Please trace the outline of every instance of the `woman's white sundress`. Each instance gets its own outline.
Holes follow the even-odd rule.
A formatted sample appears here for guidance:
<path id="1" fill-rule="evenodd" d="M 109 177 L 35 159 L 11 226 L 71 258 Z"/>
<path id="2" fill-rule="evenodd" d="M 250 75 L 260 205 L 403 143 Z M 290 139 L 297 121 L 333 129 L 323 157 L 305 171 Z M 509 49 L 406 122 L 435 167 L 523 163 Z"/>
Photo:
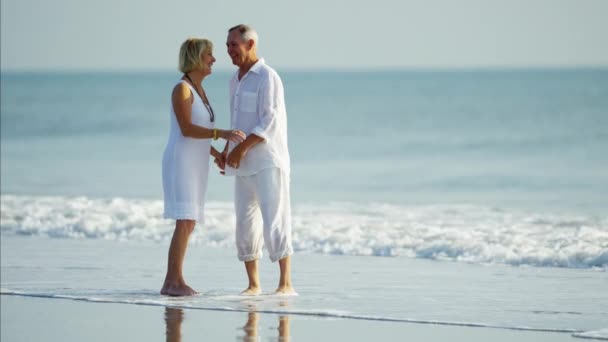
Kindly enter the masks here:
<path id="1" fill-rule="evenodd" d="M 164 195 L 164 217 L 177 220 L 182 219 L 194 220 L 200 223 L 204 223 L 204 211 L 209 170 L 209 166 L 211 139 L 196 139 L 183 136 L 180 129 L 173 106 L 171 104 L 170 117 L 170 130 L 169 139 L 163 155 L 162 166 L 163 189 Z M 188 82 L 180 81 L 187 84 L 193 95 L 191 122 L 195 125 L 213 129 L 215 124 L 210 120 L 210 114 L 194 88 Z"/>

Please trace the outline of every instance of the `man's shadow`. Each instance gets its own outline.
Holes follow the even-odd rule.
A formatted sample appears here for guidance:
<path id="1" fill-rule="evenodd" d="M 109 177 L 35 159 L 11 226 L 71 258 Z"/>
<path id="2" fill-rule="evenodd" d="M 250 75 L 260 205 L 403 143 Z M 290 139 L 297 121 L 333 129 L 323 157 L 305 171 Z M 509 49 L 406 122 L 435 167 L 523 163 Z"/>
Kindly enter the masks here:
<path id="1" fill-rule="evenodd" d="M 166 327 L 166 342 L 181 342 L 182 338 L 181 328 L 184 318 L 184 311 L 180 308 L 176 308 L 166 307 L 164 316 Z M 242 339 L 244 341 L 258 341 L 259 331 L 258 325 L 260 314 L 254 310 L 247 313 L 247 320 L 245 325 L 242 329 L 245 334 Z M 279 320 L 277 341 L 284 342 L 289 342 L 290 338 L 290 324 L 288 315 L 280 315 Z"/>

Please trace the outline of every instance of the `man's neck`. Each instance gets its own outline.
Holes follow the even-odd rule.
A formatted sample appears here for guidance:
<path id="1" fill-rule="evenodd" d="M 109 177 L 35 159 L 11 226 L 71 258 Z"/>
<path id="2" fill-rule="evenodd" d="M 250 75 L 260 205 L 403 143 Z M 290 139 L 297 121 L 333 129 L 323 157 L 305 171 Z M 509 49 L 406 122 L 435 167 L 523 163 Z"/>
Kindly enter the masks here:
<path id="1" fill-rule="evenodd" d="M 260 60 L 256 57 L 258 56 L 253 56 L 249 59 L 239 67 L 239 79 L 240 79 Z"/>

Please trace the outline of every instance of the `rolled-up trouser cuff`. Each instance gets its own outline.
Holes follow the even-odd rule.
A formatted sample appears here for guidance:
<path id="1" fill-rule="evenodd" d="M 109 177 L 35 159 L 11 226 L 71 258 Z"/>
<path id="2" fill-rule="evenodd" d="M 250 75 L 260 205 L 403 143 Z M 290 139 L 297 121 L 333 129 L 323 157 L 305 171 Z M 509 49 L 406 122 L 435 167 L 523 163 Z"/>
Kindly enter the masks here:
<path id="1" fill-rule="evenodd" d="M 270 258 L 272 262 L 275 262 L 289 256 L 293 254 L 293 250 L 292 248 L 288 248 L 285 252 L 281 253 L 277 253 L 274 255 L 269 255 Z"/>
<path id="2" fill-rule="evenodd" d="M 257 254 L 242 255 L 238 255 L 238 259 L 241 261 L 245 262 L 255 260 L 262 258 L 262 254 L 261 252 Z"/>

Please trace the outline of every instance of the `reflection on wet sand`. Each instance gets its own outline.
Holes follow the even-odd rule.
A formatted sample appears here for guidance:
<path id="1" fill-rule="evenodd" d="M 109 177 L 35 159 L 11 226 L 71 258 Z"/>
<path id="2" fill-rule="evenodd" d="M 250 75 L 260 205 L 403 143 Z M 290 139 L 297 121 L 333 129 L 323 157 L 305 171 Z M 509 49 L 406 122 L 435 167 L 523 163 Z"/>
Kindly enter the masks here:
<path id="1" fill-rule="evenodd" d="M 259 314 L 256 312 L 249 312 L 248 315 L 247 321 L 242 330 L 246 333 L 243 337 L 243 341 L 245 342 L 257 341 L 258 335 L 258 326 Z"/>
<path id="2" fill-rule="evenodd" d="M 279 335 L 278 341 L 289 342 L 290 338 L 289 316 L 285 315 L 286 316 L 279 316 L 279 325 L 278 329 Z"/>
<path id="3" fill-rule="evenodd" d="M 166 342 L 181 342 L 181 325 L 183 321 L 183 315 L 184 317 L 183 309 L 177 308 L 166 307 L 165 310 L 166 336 Z"/>
<path id="4" fill-rule="evenodd" d="M 164 316 L 166 327 L 166 342 L 182 342 L 182 336 L 181 329 L 184 318 L 184 310 L 180 308 L 176 308 L 166 307 Z M 250 342 L 255 341 L 259 341 L 259 324 L 260 314 L 255 311 L 249 311 L 247 314 L 247 320 L 245 324 L 242 328 L 244 335 L 242 341 Z M 278 318 L 278 328 L 277 341 L 284 342 L 289 342 L 290 336 L 289 315 L 280 315 Z M 268 315 L 269 318 L 275 315 Z"/>
<path id="5" fill-rule="evenodd" d="M 247 321 L 243 329 L 245 333 L 242 340 L 244 342 L 250 342 L 259 340 L 258 321 L 259 323 L 259 313 L 254 311 L 248 313 L 247 317 Z M 284 342 L 289 342 L 290 338 L 289 315 L 279 315 L 279 321 L 277 341 Z"/>

